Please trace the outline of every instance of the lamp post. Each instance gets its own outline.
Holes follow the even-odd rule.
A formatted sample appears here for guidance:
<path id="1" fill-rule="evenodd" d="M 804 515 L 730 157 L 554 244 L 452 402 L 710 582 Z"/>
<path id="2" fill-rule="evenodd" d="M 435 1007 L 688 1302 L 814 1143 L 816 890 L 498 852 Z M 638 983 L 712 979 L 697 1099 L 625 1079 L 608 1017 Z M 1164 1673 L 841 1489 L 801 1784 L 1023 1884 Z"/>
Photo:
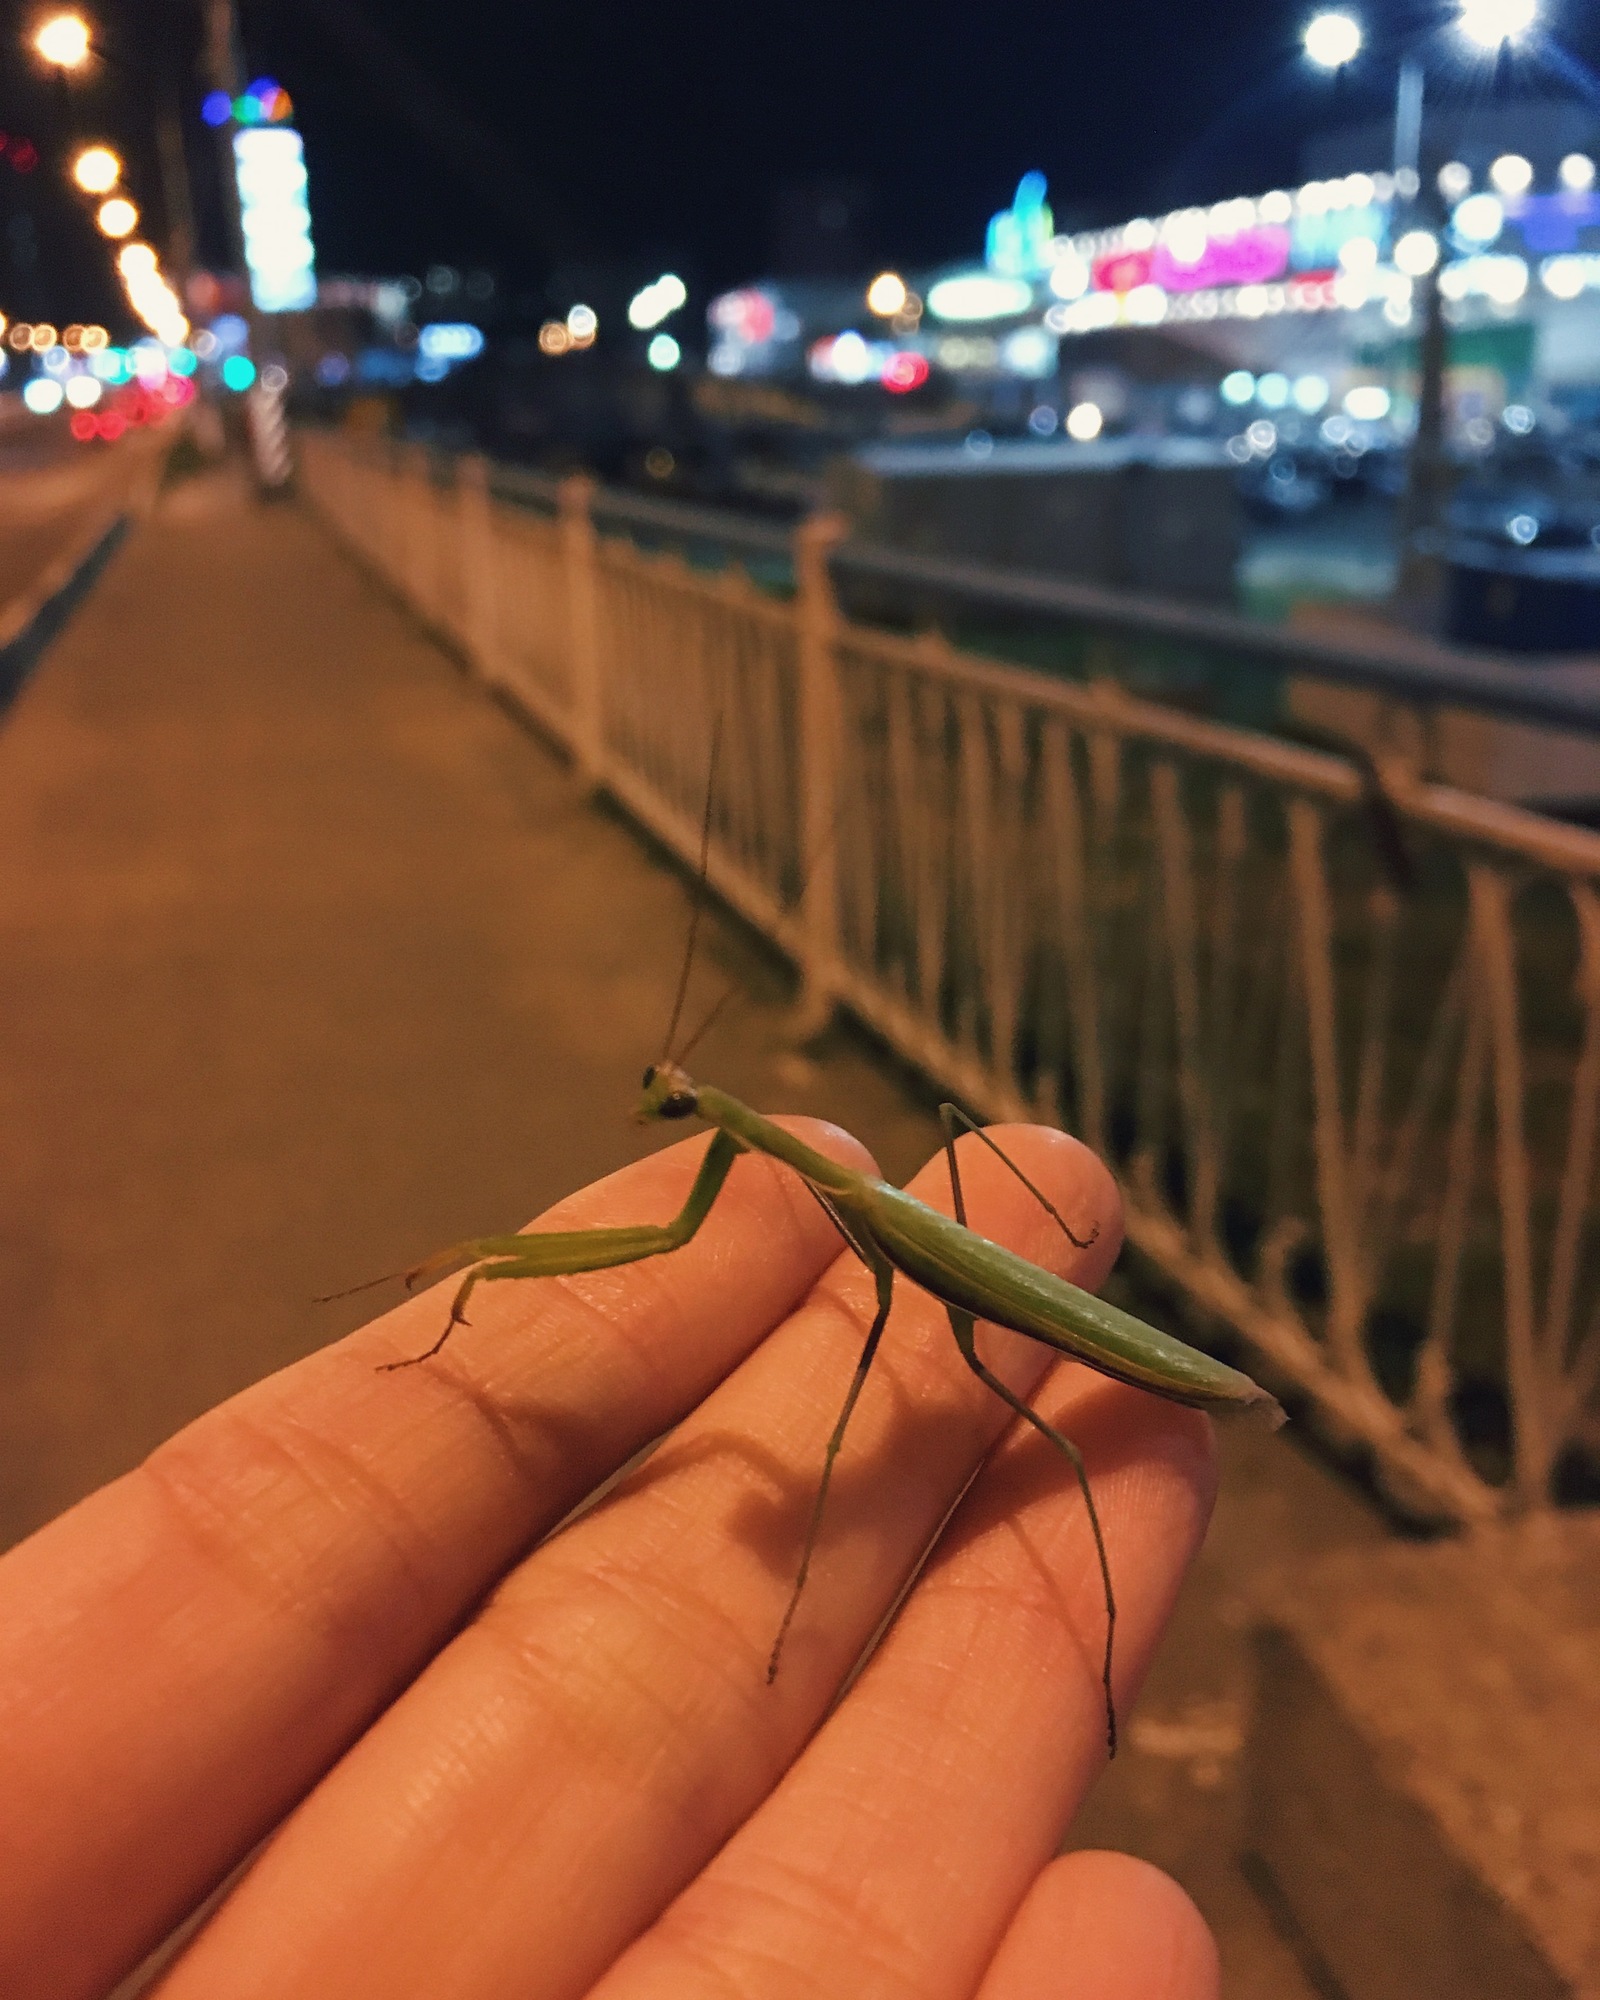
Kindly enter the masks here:
<path id="1" fill-rule="evenodd" d="M 31 41 L 35 52 L 54 74 L 64 140 L 70 143 L 73 136 L 73 116 L 70 82 L 71 75 L 83 67 L 92 51 L 92 35 L 89 25 L 82 15 L 74 11 L 63 11 L 46 16 L 35 30 Z"/>
<path id="2" fill-rule="evenodd" d="M 1394 597 L 1397 610 L 1412 622 L 1433 623 L 1443 594 L 1444 566 L 1441 531 L 1451 480 L 1444 423 L 1444 386 L 1448 338 L 1439 283 L 1444 215 L 1435 179 L 1423 173 L 1422 123 L 1426 77 L 1419 52 L 1403 52 L 1397 71 L 1393 135 L 1393 171 L 1396 205 L 1391 224 L 1395 250 L 1409 250 L 1409 256 L 1395 260 L 1412 280 L 1413 317 L 1420 320 L 1417 414 L 1397 526 L 1398 566 Z M 1540 0 L 1459 0 L 1455 27 L 1468 42 L 1503 59 L 1512 44 L 1535 26 Z M 1304 53 L 1315 66 L 1340 75 L 1362 48 L 1361 25 L 1350 15 L 1331 11 L 1312 17 L 1303 34 Z"/>

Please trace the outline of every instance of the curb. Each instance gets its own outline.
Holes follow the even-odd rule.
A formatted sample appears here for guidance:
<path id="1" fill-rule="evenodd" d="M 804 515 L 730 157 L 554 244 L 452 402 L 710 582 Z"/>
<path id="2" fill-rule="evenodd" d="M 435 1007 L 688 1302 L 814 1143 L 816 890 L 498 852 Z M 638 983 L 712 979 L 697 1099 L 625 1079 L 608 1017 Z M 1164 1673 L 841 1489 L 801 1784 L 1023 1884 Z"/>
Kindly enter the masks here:
<path id="1" fill-rule="evenodd" d="M 0 716 L 9 707 L 44 654 L 98 578 L 127 533 L 133 518 L 131 509 L 123 507 L 108 522 L 102 521 L 89 536 L 46 567 L 38 579 L 0 610 Z"/>
<path id="2" fill-rule="evenodd" d="M 0 721 L 51 644 L 99 578 L 130 529 L 153 508 L 173 440 L 166 440 L 145 465 L 137 468 L 115 506 L 100 515 L 95 525 L 42 570 L 35 580 L 0 609 Z"/>

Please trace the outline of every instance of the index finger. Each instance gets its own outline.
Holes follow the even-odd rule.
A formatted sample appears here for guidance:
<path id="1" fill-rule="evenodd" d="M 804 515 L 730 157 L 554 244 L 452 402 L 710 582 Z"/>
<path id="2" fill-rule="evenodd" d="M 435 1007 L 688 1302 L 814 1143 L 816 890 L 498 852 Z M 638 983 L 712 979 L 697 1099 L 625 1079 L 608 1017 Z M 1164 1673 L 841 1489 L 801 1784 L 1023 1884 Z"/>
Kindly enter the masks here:
<path id="1" fill-rule="evenodd" d="M 832 1227 L 792 1177 L 764 1158 L 743 1157 L 701 1232 L 670 1259 L 568 1279 L 479 1287 L 472 1322 L 428 1369 L 379 1376 L 374 1364 L 426 1345 L 444 1313 L 438 1294 L 410 1301 L 355 1335 L 258 1385 L 185 1429 L 146 1462 L 0 1559 L 0 1755 L 10 1807 L 0 1827 L 0 1987 L 61 2000 L 98 1993 L 155 1945 L 294 1804 L 418 1669 L 505 1567 L 633 1452 L 686 1414 L 803 1296 L 839 1249 Z M 666 1219 L 682 1205 L 706 1142 L 694 1139 L 638 1163 L 558 1205 L 543 1222 L 573 1229 Z M 807 1141 L 858 1167 L 872 1164 L 856 1141 L 834 1128 L 799 1120 Z"/>

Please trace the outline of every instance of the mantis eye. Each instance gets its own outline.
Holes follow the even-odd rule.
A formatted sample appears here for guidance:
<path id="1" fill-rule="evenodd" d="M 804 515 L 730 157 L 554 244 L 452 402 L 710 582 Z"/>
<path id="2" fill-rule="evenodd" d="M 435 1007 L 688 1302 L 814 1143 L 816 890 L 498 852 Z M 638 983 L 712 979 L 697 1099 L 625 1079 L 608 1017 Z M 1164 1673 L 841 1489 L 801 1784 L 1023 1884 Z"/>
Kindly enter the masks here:
<path id="1" fill-rule="evenodd" d="M 648 1089 L 654 1081 L 656 1074 L 656 1066 L 652 1064 L 646 1068 L 643 1074 L 642 1087 Z"/>
<path id="2" fill-rule="evenodd" d="M 697 1109 L 697 1101 L 693 1093 L 679 1090 L 669 1093 L 662 1102 L 659 1115 L 666 1119 L 677 1119 L 693 1115 Z"/>

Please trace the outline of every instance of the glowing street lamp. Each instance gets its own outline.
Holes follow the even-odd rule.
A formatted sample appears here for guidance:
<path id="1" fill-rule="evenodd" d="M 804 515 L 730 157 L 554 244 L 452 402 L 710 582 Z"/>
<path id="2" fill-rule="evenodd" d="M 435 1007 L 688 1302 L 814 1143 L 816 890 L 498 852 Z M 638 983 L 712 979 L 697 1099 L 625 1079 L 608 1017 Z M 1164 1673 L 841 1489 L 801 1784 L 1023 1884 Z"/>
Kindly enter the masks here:
<path id="1" fill-rule="evenodd" d="M 866 292 L 866 302 L 870 310 L 879 317 L 891 318 L 905 309 L 908 296 L 907 288 L 902 278 L 894 271 L 884 271 L 874 278 Z"/>
<path id="2" fill-rule="evenodd" d="M 34 35 L 33 46 L 44 61 L 63 71 L 78 69 L 90 54 L 91 38 L 89 26 L 81 15 L 69 12 L 52 15 L 42 22 Z"/>
<path id="3" fill-rule="evenodd" d="M 1496 50 L 1525 36 L 1535 24 L 1539 11 L 1538 0 L 1462 0 L 1457 25 L 1467 38 L 1485 50 Z"/>
<path id="4" fill-rule="evenodd" d="M 118 195 L 102 203 L 97 213 L 97 224 L 102 233 L 111 239 L 121 239 L 131 234 L 139 220 L 139 211 L 133 202 Z"/>
<path id="5" fill-rule="evenodd" d="M 93 195 L 106 195 L 116 186 L 121 174 L 121 161 L 114 151 L 102 145 L 92 145 L 81 151 L 73 162 L 72 171 L 73 179 L 83 192 Z"/>
<path id="6" fill-rule="evenodd" d="M 1350 14 L 1338 11 L 1328 11 L 1317 14 L 1309 21 L 1303 33 L 1303 48 L 1308 59 L 1317 67 L 1332 71 L 1340 70 L 1353 61 L 1363 45 L 1363 34 L 1359 22 Z"/>

